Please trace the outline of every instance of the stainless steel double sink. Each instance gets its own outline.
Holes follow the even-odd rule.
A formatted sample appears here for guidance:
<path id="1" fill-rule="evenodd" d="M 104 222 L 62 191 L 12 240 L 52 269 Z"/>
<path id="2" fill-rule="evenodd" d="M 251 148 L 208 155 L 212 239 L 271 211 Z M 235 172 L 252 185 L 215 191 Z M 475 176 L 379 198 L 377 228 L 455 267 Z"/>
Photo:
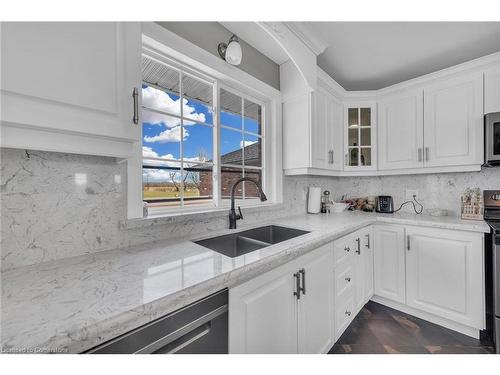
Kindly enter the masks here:
<path id="1" fill-rule="evenodd" d="M 274 225 L 270 225 L 249 230 L 215 237 L 197 241 L 195 243 L 220 253 L 229 257 L 236 257 L 253 251 L 309 233 L 308 231 L 278 226 Z"/>

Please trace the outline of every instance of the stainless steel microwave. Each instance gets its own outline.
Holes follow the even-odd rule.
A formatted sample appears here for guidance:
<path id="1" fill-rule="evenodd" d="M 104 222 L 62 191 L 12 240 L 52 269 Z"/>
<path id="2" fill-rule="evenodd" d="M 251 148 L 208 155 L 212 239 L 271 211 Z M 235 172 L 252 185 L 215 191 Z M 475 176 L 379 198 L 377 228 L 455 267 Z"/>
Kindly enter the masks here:
<path id="1" fill-rule="evenodd" d="M 484 138 L 485 136 L 485 165 L 490 166 L 500 165 L 500 112 L 486 114 L 484 119 L 485 125 Z"/>

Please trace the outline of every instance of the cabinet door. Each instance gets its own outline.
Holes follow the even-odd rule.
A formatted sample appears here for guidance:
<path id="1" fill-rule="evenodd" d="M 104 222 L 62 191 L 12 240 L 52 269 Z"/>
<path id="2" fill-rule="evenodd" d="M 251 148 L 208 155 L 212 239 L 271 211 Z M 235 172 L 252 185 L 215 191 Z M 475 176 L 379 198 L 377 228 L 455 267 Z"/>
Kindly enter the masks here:
<path id="1" fill-rule="evenodd" d="M 406 254 L 407 294 L 407 305 L 479 329 L 483 328 L 484 311 L 483 290 L 483 240 L 481 234 L 433 229 L 428 228 L 407 227 L 407 233 L 409 244 Z"/>
<path id="2" fill-rule="evenodd" d="M 345 106 L 344 120 L 345 144 L 345 170 L 372 170 L 376 169 L 376 136 L 375 131 L 376 107 L 375 103 L 352 103 Z"/>
<path id="3" fill-rule="evenodd" d="M 1 96 L 3 107 L 2 120 L 11 124 L 66 133 L 79 133 L 109 137 L 113 139 L 140 140 L 140 125 L 133 123 L 134 106 L 133 91 L 134 87 L 140 89 L 141 79 L 141 28 L 139 23 L 93 22 L 75 22 L 71 23 L 49 22 L 42 23 L 30 22 L 28 23 L 3 23 L 1 35 L 2 49 L 9 52 L 1 54 L 1 73 L 2 77 Z M 30 147 L 28 140 L 18 147 Z"/>
<path id="4" fill-rule="evenodd" d="M 329 115 L 328 98 L 326 93 L 319 88 L 313 94 L 313 112 L 311 142 L 311 166 L 314 168 L 327 169 L 330 161 L 329 157 L 329 141 L 327 138 L 327 134 Z"/>
<path id="5" fill-rule="evenodd" d="M 404 227 L 399 226 L 381 225 L 377 225 L 373 227 L 374 233 L 374 291 L 376 295 L 405 304 L 405 248 Z"/>
<path id="6" fill-rule="evenodd" d="M 482 164 L 483 158 L 483 78 L 481 73 L 476 73 L 447 80 L 424 89 L 424 166 L 433 167 L 459 165 Z"/>
<path id="7" fill-rule="evenodd" d="M 298 301 L 299 331 L 299 353 L 326 353 L 333 346 L 334 334 L 334 312 L 333 307 L 334 291 L 333 248 L 333 244 L 328 244 L 300 259 L 304 260 L 300 268 L 304 270 L 303 278 L 305 281 L 305 292 Z"/>
<path id="8" fill-rule="evenodd" d="M 355 308 L 360 309 L 365 303 L 365 249 L 362 243 L 362 238 L 364 235 L 364 230 L 356 231 L 355 239 L 354 258 L 355 278 L 354 282 L 355 288 Z"/>
<path id="9" fill-rule="evenodd" d="M 484 91 L 485 95 L 484 100 L 484 113 L 500 112 L 500 66 L 497 66 L 486 71 L 484 77 Z"/>
<path id="10" fill-rule="evenodd" d="M 287 353 L 292 354 L 298 352 L 297 320 L 297 300 L 294 294 L 296 285 L 293 273 L 298 271 L 298 266 L 296 262 L 291 262 L 234 288 L 230 289 L 229 300 L 229 353 L 258 353 L 262 354 L 275 353 Z"/>
<path id="11" fill-rule="evenodd" d="M 334 97 L 330 95 L 329 97 L 328 112 L 327 138 L 329 143 L 327 148 L 329 155 L 329 169 L 339 171 L 343 169 L 343 142 L 342 129 L 344 109 L 342 103 Z"/>
<path id="12" fill-rule="evenodd" d="M 374 267 L 373 240 L 373 234 L 372 227 L 363 230 L 361 238 L 361 242 L 363 251 L 364 265 L 364 303 L 368 302 L 372 297 L 374 293 Z"/>
<path id="13" fill-rule="evenodd" d="M 423 166 L 423 94 L 421 90 L 417 90 L 396 95 L 380 99 L 378 103 L 378 132 L 379 168 L 384 170 L 391 169 L 418 168 Z"/>

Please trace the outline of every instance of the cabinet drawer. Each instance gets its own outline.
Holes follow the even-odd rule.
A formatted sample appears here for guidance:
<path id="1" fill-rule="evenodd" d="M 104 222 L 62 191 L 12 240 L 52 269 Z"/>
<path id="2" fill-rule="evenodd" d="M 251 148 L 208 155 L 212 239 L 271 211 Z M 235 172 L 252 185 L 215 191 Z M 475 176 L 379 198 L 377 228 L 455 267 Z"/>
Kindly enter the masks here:
<path id="1" fill-rule="evenodd" d="M 348 260 L 355 249 L 353 238 L 350 234 L 350 236 L 343 238 L 334 242 L 334 258 L 335 266 Z"/>
<path id="2" fill-rule="evenodd" d="M 347 260 L 336 267 L 335 272 L 335 282 L 336 294 L 337 300 L 345 295 L 350 293 L 352 295 L 354 294 L 354 290 L 353 286 L 355 281 L 355 272 L 352 261 Z"/>
<path id="3" fill-rule="evenodd" d="M 335 321 L 337 329 L 336 340 L 340 337 L 345 330 L 354 318 L 355 316 L 354 305 L 354 297 L 355 296 L 351 295 L 346 298 L 340 300 L 336 307 L 335 317 Z"/>

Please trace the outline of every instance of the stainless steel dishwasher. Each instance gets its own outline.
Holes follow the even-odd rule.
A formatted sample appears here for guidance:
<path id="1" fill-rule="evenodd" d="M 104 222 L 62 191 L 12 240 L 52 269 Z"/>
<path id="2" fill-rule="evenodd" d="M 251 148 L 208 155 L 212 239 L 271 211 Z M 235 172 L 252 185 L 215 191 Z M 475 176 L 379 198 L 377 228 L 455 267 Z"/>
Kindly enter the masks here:
<path id="1" fill-rule="evenodd" d="M 158 319 L 85 352 L 92 354 L 168 354 L 172 353 L 193 354 L 209 354 L 228 353 L 228 290 L 225 289 Z"/>

